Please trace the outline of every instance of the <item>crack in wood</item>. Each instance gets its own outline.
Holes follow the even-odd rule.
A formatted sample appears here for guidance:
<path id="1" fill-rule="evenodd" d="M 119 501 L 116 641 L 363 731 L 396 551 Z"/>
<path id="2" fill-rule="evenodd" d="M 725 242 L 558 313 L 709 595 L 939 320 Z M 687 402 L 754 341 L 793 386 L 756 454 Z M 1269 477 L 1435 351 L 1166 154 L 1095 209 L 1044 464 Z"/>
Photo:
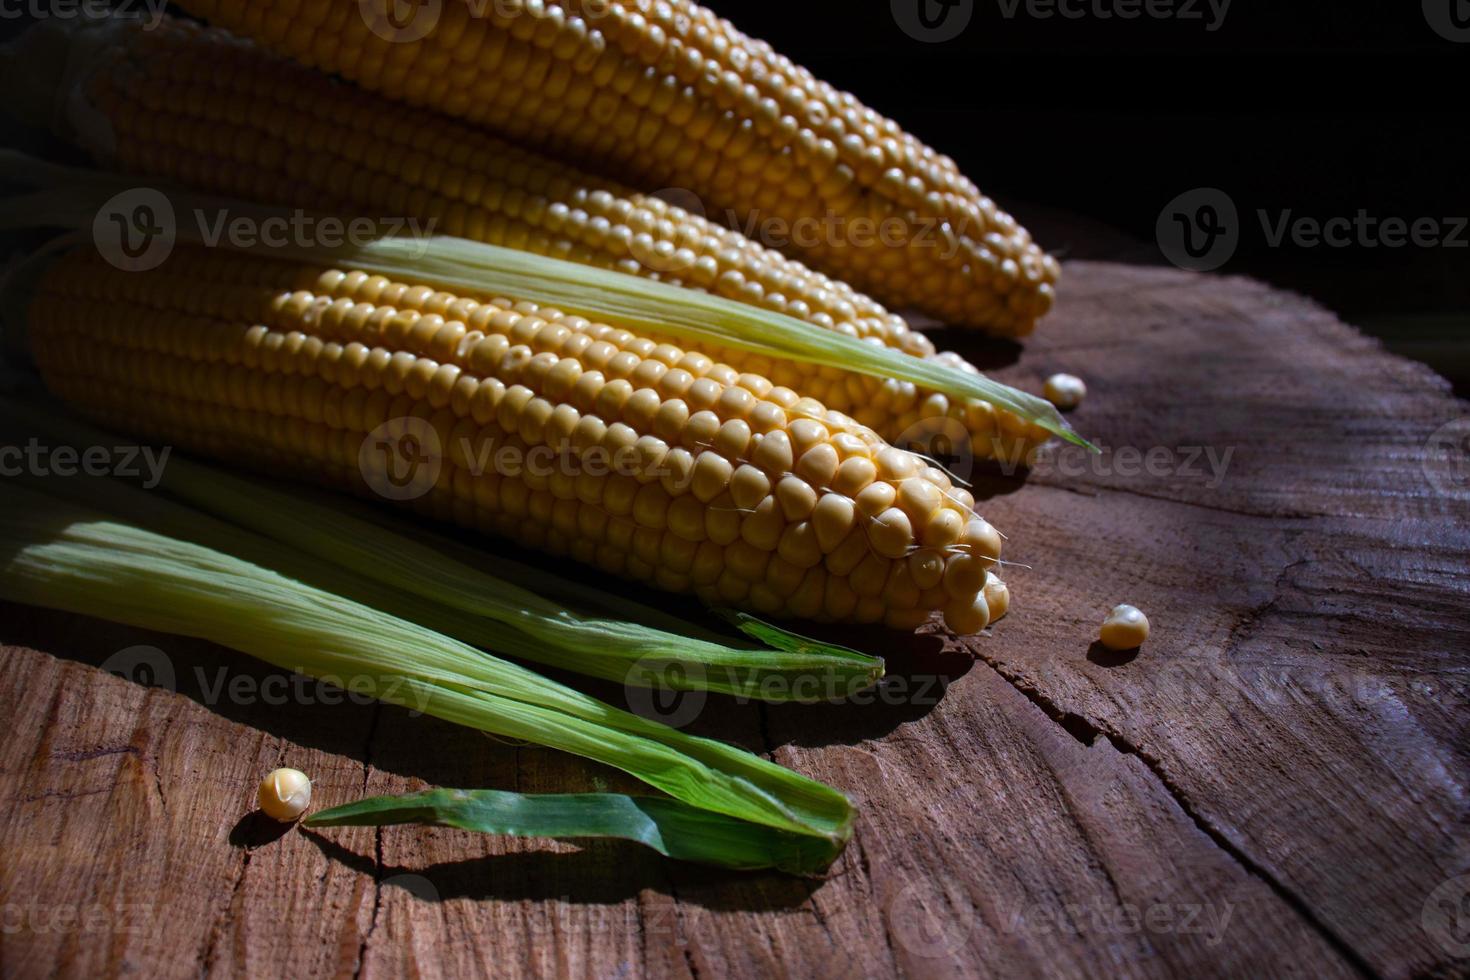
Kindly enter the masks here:
<path id="1" fill-rule="evenodd" d="M 365 966 L 368 947 L 377 928 L 382 906 L 382 881 L 384 869 L 383 842 L 383 828 L 379 826 L 374 828 L 373 904 L 368 927 L 359 944 L 358 952 L 352 973 L 354 980 L 360 976 Z M 364 744 L 362 792 L 366 797 L 372 766 L 372 749 L 383 707 L 382 703 L 375 700 Z"/>
<path id="2" fill-rule="evenodd" d="M 234 918 L 235 908 L 239 899 L 239 895 L 244 883 L 252 855 L 252 850 L 247 847 L 244 852 L 223 914 L 213 927 L 208 937 L 206 947 L 200 958 L 201 965 L 200 972 L 201 976 L 208 975 L 212 970 L 216 962 L 218 945 Z"/>
<path id="3" fill-rule="evenodd" d="M 867 855 L 860 832 L 855 830 L 848 847 L 856 850 L 858 865 L 865 880 L 865 884 L 877 907 L 877 914 L 883 926 L 882 931 L 884 946 L 895 973 L 898 972 L 898 955 L 892 931 L 888 907 L 879 903 L 879 896 L 872 892 L 874 884 Z"/>
<path id="4" fill-rule="evenodd" d="M 206 975 L 210 972 L 216 960 L 218 944 L 228 927 L 234 920 L 235 908 L 248 871 L 253 851 L 250 847 L 246 846 L 231 888 L 230 897 L 221 915 L 213 924 L 207 938 L 205 948 L 199 958 L 201 976 Z M 284 740 L 278 739 L 279 751 L 284 753 Z M 263 734 L 259 741 L 264 742 Z"/>
<path id="5" fill-rule="evenodd" d="M 1116 752 L 1137 758 L 1189 820 L 1218 848 L 1250 875 L 1263 883 L 1316 933 L 1362 977 L 1380 976 L 1349 941 L 1321 919 L 1306 901 L 1285 883 L 1248 855 L 1244 849 L 1211 823 L 1188 801 L 1187 794 L 1167 775 L 1161 762 L 1139 746 L 1133 745 L 1122 734 L 1104 729 L 1096 723 L 1062 709 L 1043 693 L 1026 685 L 1018 678 L 1010 675 L 995 661 L 982 654 L 978 658 L 1044 714 L 1085 745 L 1091 747 L 1100 734 Z M 1079 731 L 1091 731 L 1091 737 L 1084 739 L 1077 736 Z"/>

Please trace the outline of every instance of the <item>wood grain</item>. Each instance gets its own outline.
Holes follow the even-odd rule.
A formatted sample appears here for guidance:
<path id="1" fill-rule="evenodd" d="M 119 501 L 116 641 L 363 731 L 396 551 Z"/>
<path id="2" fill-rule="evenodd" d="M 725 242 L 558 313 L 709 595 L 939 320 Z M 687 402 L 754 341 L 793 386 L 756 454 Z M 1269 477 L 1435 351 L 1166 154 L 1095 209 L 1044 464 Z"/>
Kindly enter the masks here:
<path id="1" fill-rule="evenodd" d="M 632 845 L 509 840 L 418 828 L 282 831 L 251 815 L 254 782 L 279 763 L 311 773 L 319 805 L 436 784 L 544 792 L 633 787 L 619 774 L 533 747 L 513 746 L 377 704 L 322 704 L 314 686 L 274 704 L 238 692 L 275 691 L 272 668 L 210 645 L 17 606 L 0 606 L 0 706 L 8 729 L 0 748 L 0 974 L 23 977 L 63 974 L 396 976 L 900 976 L 1447 975 L 1466 970 L 1469 938 L 1448 916 L 1470 892 L 1470 725 L 1470 485 L 1426 450 L 1431 432 L 1470 413 L 1429 370 L 1393 357 L 1310 302 L 1247 281 L 1096 262 L 1070 262 L 1059 309 L 1022 351 L 978 348 L 965 336 L 941 338 L 1028 387 L 1057 369 L 1082 374 L 1093 392 L 1073 421 L 1107 452 L 1097 457 L 1053 453 L 1025 481 L 988 465 L 973 472 L 984 513 L 1009 534 L 1014 613 L 966 652 L 936 629 L 887 643 L 893 675 L 871 704 L 770 707 L 712 699 L 691 729 L 737 742 L 852 793 L 863 811 L 853 843 L 824 880 L 719 873 L 666 861 Z M 1122 600 L 1147 610 L 1155 635 L 1137 656 L 1112 655 L 1091 644 L 1104 611 Z M 175 676 L 161 688 L 112 675 L 100 667 L 139 644 L 159 649 Z"/>

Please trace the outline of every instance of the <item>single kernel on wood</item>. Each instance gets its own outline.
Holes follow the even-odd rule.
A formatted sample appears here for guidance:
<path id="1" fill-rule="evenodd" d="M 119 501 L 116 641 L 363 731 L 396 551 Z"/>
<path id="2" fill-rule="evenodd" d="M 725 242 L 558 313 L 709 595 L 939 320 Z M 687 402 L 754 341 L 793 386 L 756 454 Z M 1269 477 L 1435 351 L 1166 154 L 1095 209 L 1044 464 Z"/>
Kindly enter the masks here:
<path id="1" fill-rule="evenodd" d="M 306 811 L 310 804 L 311 786 L 309 778 L 302 772 L 289 768 L 278 768 L 266 776 L 259 785 L 258 796 L 259 808 L 273 819 L 284 822 L 294 821 Z"/>
<path id="2" fill-rule="evenodd" d="M 1079 378 L 1070 374 L 1058 373 L 1048 378 L 1044 383 L 1043 392 L 1045 398 L 1059 409 L 1068 410 L 1076 408 L 1087 395 L 1086 384 Z"/>
<path id="3" fill-rule="evenodd" d="M 1121 604 L 1114 607 L 1102 624 L 1100 635 L 1101 642 L 1109 649 L 1118 651 L 1131 650 L 1140 646 L 1148 637 L 1150 628 L 1148 619 L 1141 611 L 1132 605 Z"/>

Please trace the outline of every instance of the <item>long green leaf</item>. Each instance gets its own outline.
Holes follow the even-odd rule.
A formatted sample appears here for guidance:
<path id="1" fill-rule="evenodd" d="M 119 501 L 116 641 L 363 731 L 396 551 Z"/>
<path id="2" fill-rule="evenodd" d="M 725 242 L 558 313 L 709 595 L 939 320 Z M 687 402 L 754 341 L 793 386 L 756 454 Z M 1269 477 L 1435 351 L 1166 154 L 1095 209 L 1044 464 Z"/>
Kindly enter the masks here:
<path id="1" fill-rule="evenodd" d="M 826 869 L 838 852 L 831 841 L 753 825 L 667 799 L 617 794 L 580 794 L 530 795 L 490 790 L 437 789 L 410 795 L 368 798 L 312 814 L 303 823 L 315 827 L 404 825 L 415 824 L 456 828 L 489 834 L 566 839 L 613 838 L 638 842 L 670 858 L 745 870 L 772 868 L 799 874 L 814 874 Z"/>
<path id="2" fill-rule="evenodd" d="M 173 455 L 163 469 L 160 488 L 200 510 L 302 552 L 341 570 L 335 575 L 316 569 L 313 583 L 476 645 L 628 685 L 711 691 L 774 701 L 846 696 L 871 686 L 883 675 L 883 661 L 839 646 L 798 639 L 777 628 L 742 615 L 745 631 L 770 647 L 752 648 L 649 627 L 626 619 L 584 615 L 513 583 L 525 580 L 523 571 L 488 551 L 477 552 L 474 564 L 454 560 L 440 549 L 356 516 L 338 502 L 301 488 L 290 492 Z M 271 554 L 249 554 L 250 541 L 192 513 L 168 509 L 153 495 L 126 494 L 110 480 L 48 478 L 48 486 L 86 505 L 118 510 L 157 529 L 302 577 L 301 563 L 282 569 Z M 78 448 L 104 444 L 107 437 L 91 427 L 44 414 L 26 403 L 0 395 L 7 422 L 0 423 L 0 439 L 18 423 L 24 436 L 41 435 Z M 385 588 L 367 589 L 363 577 Z"/>
<path id="3" fill-rule="evenodd" d="M 309 676 L 368 679 L 377 698 L 412 707 L 453 722 L 563 750 L 614 766 L 693 806 L 783 830 L 842 841 L 850 834 L 851 803 L 839 792 L 729 745 L 689 735 L 611 706 L 421 626 L 200 545 L 108 520 L 101 515 L 0 482 L 0 595 L 10 600 L 208 639 Z"/>

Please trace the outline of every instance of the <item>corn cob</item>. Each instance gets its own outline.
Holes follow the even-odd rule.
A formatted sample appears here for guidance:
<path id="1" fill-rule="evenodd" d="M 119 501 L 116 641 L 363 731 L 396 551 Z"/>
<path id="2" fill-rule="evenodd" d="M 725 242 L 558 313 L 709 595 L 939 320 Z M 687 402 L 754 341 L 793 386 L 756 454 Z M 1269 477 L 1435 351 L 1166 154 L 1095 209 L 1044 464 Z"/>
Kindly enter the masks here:
<path id="1" fill-rule="evenodd" d="M 324 270 L 189 246 L 152 273 L 122 273 L 88 251 L 63 256 L 42 277 L 27 320 L 30 350 L 49 388 L 89 414 L 147 437 L 254 466 L 381 494 L 392 472 L 369 449 L 416 434 L 432 478 L 415 502 L 434 516 L 599 566 L 605 571 L 773 615 L 915 627 L 939 609 L 956 632 L 974 633 L 990 620 L 984 580 L 1000 555 L 1000 535 L 972 512 L 973 496 L 840 412 L 704 355 L 520 301 L 461 297 L 356 271 Z M 590 465 L 597 451 L 618 465 L 599 473 Z"/>
<path id="2" fill-rule="evenodd" d="M 418 113 L 415 126 L 393 125 L 402 108 L 290 64 L 228 34 L 171 19 L 119 46 L 90 79 L 91 100 L 113 131 L 112 162 L 126 170 L 269 203 L 435 219 L 444 232 L 682 284 L 803 318 L 811 323 L 923 357 L 940 357 L 957 367 L 969 367 L 956 354 L 937 354 L 931 342 L 871 298 L 695 214 L 530 153 L 444 118 Z M 901 382 L 833 369 L 818 370 L 730 349 L 707 348 L 709 355 L 803 393 L 853 417 L 891 441 L 931 448 L 940 440 L 967 440 L 974 456 L 1020 462 L 1049 436 L 1045 430 L 977 401 L 953 399 Z"/>
<path id="3" fill-rule="evenodd" d="M 1059 266 L 946 158 L 846 93 L 841 93 L 701 6 L 685 0 L 438 0 L 415 4 L 413 16 L 388 19 L 389 0 L 352 4 L 334 0 L 183 0 L 185 10 L 409 105 L 444 111 L 564 158 L 599 160 L 605 169 L 642 188 L 687 186 L 714 207 L 748 222 L 777 217 L 793 228 L 834 215 L 850 227 L 831 239 L 795 243 L 812 263 L 896 308 L 917 308 L 950 322 L 1009 336 L 1024 335 L 1051 306 Z M 858 220 L 898 227 L 900 241 L 857 240 Z"/>

